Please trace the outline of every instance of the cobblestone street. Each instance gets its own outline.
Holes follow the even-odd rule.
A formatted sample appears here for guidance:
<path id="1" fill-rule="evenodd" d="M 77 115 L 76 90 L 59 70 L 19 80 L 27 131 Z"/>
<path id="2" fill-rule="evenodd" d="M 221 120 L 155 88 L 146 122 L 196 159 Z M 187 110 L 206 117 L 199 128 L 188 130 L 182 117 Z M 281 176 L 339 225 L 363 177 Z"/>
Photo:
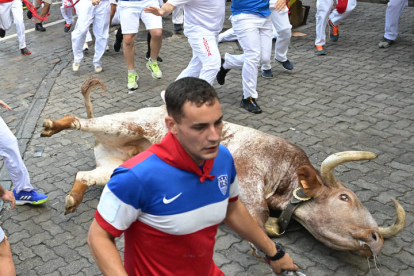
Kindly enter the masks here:
<path id="1" fill-rule="evenodd" d="M 259 104 L 263 110 L 262 114 L 254 115 L 241 108 L 239 104 L 242 97 L 241 71 L 231 70 L 227 76 L 225 85 L 214 84 L 221 101 L 226 121 L 254 128 L 285 139 L 301 147 L 308 155 L 314 167 L 318 169 L 325 158 L 336 152 L 351 150 L 373 151 L 377 156 L 375 160 L 347 163 L 336 167 L 336 177 L 355 193 L 380 226 L 389 226 L 395 221 L 395 210 L 391 198 L 396 198 L 407 212 L 407 222 L 404 230 L 396 236 L 386 240 L 376 267 L 373 261 L 369 263 L 356 252 L 340 252 L 326 247 L 297 223 L 279 239 L 306 276 L 345 275 L 414 276 L 414 25 L 414 7 L 407 7 L 400 20 L 400 34 L 395 44 L 386 49 L 379 49 L 378 44 L 384 33 L 384 17 L 386 5 L 360 2 L 351 15 L 340 26 L 340 40 L 336 43 L 326 42 L 327 56 L 314 56 L 315 24 L 315 1 L 305 0 L 303 4 L 311 6 L 307 24 L 295 30 L 307 33 L 306 37 L 292 37 L 288 55 L 295 67 L 293 71 L 285 71 L 279 63 L 272 59 L 273 79 L 258 78 Z M 91 187 L 86 191 L 83 201 L 75 213 L 64 216 L 65 197 L 71 189 L 76 171 L 91 171 L 95 166 L 93 149 L 94 139 L 93 134 L 66 130 L 50 138 L 40 137 L 44 118 L 57 120 L 68 113 L 86 119 L 86 112 L 80 86 L 90 76 L 98 76 L 109 89 L 105 96 L 93 91 L 92 100 L 95 117 L 163 104 L 160 94 L 189 63 L 191 56 L 191 49 L 184 34 L 173 34 L 171 16 L 164 19 L 165 37 L 161 50 L 163 78 L 158 80 L 152 78 L 144 58 L 147 47 L 145 33 L 139 34 L 135 46 L 135 63 L 139 77 L 139 89 L 129 94 L 127 88 L 127 72 L 122 50 L 117 54 L 113 49 L 115 27 L 110 28 L 109 49 L 103 57 L 103 73 L 95 74 L 92 62 L 94 51 L 93 43 L 89 48 L 78 72 L 72 72 L 73 58 L 70 33 L 63 33 L 64 22 L 52 24 L 61 19 L 59 2 L 52 5 L 49 22 L 44 33 L 30 31 L 35 25 L 25 17 L 27 47 L 33 52 L 30 56 L 21 56 L 18 44 L 14 26 L 0 42 L 0 99 L 9 104 L 14 111 L 0 110 L 0 115 L 9 126 L 18 139 L 34 187 L 49 195 L 50 201 L 40 206 L 17 206 L 13 211 L 7 202 L 0 211 L 0 225 L 9 239 L 18 276 L 101 275 L 89 250 L 86 239 L 103 187 Z M 249 244 L 223 224 L 219 228 L 216 240 L 214 260 L 227 276 L 272 275 L 270 267 L 251 255 Z M 226 42 L 219 45 L 221 54 L 242 52 L 238 42 Z M 11 180 L 0 158 L 0 183 L 10 190 Z M 44 148 L 41 157 L 34 157 L 35 149 Z M 117 245 L 123 253 L 124 244 L 122 238 L 117 240 Z M 231 28 L 231 22 L 226 20 L 224 28 Z M 227 2 L 227 14 L 230 15 L 230 6 Z"/>

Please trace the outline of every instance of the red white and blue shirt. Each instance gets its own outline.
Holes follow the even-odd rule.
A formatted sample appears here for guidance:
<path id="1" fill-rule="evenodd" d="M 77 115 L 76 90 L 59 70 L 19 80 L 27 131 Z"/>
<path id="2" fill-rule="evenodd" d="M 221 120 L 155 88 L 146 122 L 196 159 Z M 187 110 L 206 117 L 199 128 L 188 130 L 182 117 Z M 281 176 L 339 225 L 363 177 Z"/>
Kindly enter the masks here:
<path id="1" fill-rule="evenodd" d="M 172 134 L 168 133 L 161 143 L 154 145 L 147 150 L 127 161 L 115 170 L 110 180 L 102 193 L 95 217 L 100 226 L 113 236 L 118 237 L 123 233 L 125 238 L 124 265 L 128 275 L 180 275 L 213 276 L 224 275 L 214 263 L 213 258 L 215 239 L 218 225 L 223 221 L 226 216 L 228 202 L 238 200 L 238 183 L 233 159 L 227 148 L 220 145 L 217 157 L 213 160 L 206 161 L 202 169 L 194 163 Z"/>

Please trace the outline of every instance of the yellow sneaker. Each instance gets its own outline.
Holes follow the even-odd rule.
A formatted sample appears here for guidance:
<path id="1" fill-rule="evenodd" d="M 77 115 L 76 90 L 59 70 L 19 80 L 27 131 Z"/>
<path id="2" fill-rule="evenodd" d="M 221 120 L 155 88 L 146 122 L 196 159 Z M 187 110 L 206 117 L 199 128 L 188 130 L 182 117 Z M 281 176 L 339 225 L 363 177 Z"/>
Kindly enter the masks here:
<path id="1" fill-rule="evenodd" d="M 158 62 L 156 61 L 151 63 L 151 59 L 150 57 L 146 66 L 152 73 L 152 77 L 157 79 L 161 79 L 162 77 L 162 73 L 158 65 Z"/>

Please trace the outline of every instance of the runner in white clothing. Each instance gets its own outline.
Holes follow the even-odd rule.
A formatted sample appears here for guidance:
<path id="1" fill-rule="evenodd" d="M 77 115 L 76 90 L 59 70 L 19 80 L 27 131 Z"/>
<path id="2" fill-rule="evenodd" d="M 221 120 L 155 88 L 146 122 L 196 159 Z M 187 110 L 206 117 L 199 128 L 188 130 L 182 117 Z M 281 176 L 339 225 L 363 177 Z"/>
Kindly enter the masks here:
<path id="1" fill-rule="evenodd" d="M 170 0 L 160 8 L 156 7 L 145 8 L 145 12 L 154 14 L 160 16 L 168 16 L 177 7 L 182 6 L 184 10 L 184 34 L 188 37 L 188 41 L 192 48 L 193 52 L 193 56 L 188 66 L 176 79 L 187 77 L 197 77 L 206 80 L 209 84 L 213 85 L 216 76 L 220 68 L 221 60 L 218 48 L 218 35 L 222 29 L 225 16 L 225 4 L 226 0 Z"/>

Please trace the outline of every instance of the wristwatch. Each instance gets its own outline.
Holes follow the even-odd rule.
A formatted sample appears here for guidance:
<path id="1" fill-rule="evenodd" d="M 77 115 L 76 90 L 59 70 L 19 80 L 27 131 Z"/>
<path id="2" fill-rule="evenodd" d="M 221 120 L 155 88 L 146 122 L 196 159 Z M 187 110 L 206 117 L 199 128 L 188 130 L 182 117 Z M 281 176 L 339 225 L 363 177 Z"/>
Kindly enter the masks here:
<path id="1" fill-rule="evenodd" d="M 273 256 L 268 256 L 266 253 L 266 258 L 267 258 L 272 261 L 276 261 L 284 257 L 285 253 L 284 248 L 282 244 L 278 242 L 274 242 L 277 250 L 277 253 Z"/>

